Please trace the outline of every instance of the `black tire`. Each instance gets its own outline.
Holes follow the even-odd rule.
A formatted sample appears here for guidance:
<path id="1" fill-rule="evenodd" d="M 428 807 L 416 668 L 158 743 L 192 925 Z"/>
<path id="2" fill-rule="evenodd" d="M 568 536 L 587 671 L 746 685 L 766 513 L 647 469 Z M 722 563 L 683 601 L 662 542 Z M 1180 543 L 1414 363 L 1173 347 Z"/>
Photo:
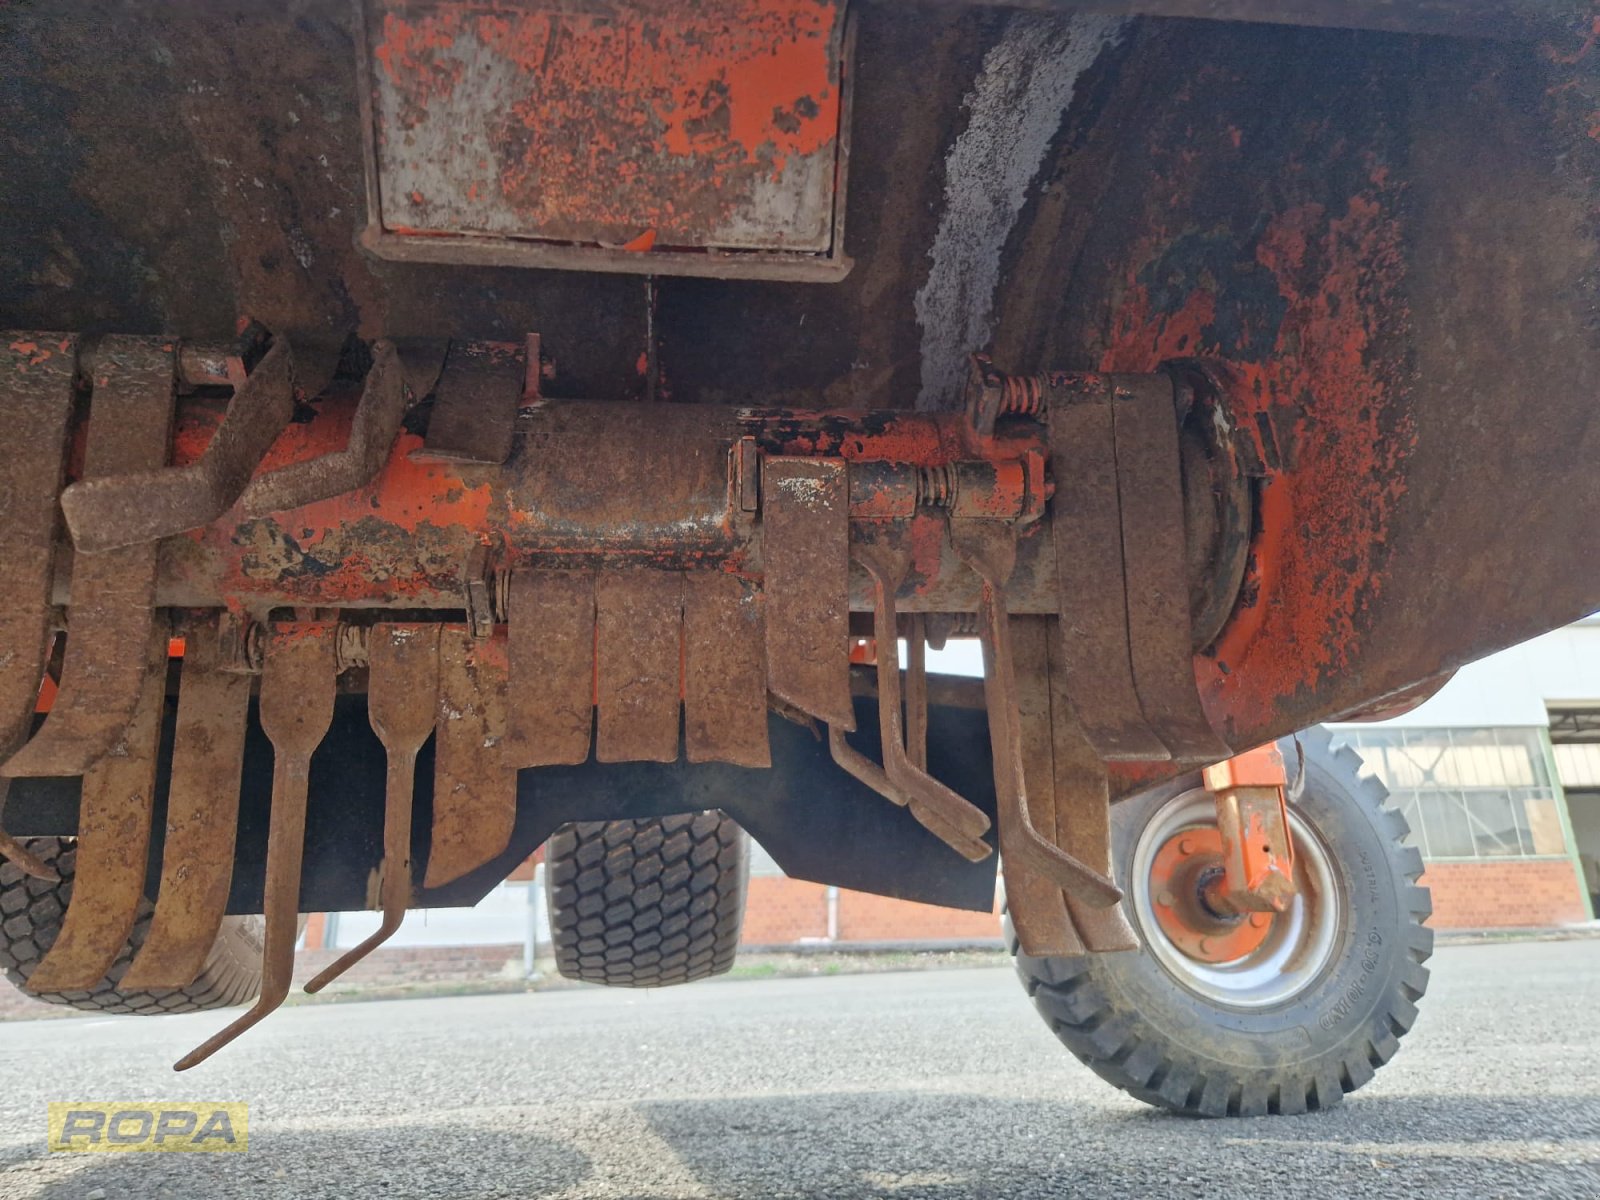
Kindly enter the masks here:
<path id="1" fill-rule="evenodd" d="M 256 999 L 261 983 L 263 918 L 256 916 L 226 916 L 200 975 L 186 989 L 124 992 L 117 985 L 148 936 L 154 907 L 146 900 L 141 900 L 133 931 L 104 979 L 91 990 L 59 993 L 28 994 L 41 1001 L 89 1012 L 143 1015 L 196 1012 L 242 1005 Z M 26 848 L 60 873 L 59 883 L 29 877 L 13 864 L 0 859 L 0 968 L 11 982 L 21 989 L 57 938 L 72 894 L 75 866 L 75 838 L 40 837 L 23 840 Z"/>
<path id="2" fill-rule="evenodd" d="M 1050 958 L 1022 956 L 1008 919 L 1005 932 L 1020 976 L 1035 1006 L 1064 1045 L 1106 1081 L 1151 1105 L 1195 1116 L 1256 1116 L 1326 1109 L 1367 1082 L 1393 1055 L 1417 1016 L 1416 1004 L 1426 989 L 1434 933 L 1422 924 L 1432 911 L 1429 892 L 1416 884 L 1424 867 L 1418 850 L 1401 844 L 1409 829 L 1402 814 L 1385 806 L 1387 792 L 1376 780 L 1359 775 L 1360 760 L 1348 747 L 1332 752 L 1329 732 L 1318 727 L 1300 737 L 1305 756 L 1303 788 L 1293 798 L 1292 810 L 1320 835 L 1340 897 L 1341 917 L 1326 964 L 1298 993 L 1271 1007 L 1231 1008 L 1188 987 L 1156 957 L 1138 917 L 1131 884 L 1132 860 L 1140 833 L 1165 804 L 1200 784 L 1195 775 L 1119 804 L 1113 809 L 1113 851 L 1126 913 L 1143 943 L 1139 951 Z M 1282 743 L 1292 775 L 1298 759 L 1294 743 Z"/>
<path id="3" fill-rule="evenodd" d="M 735 960 L 742 925 L 748 869 L 747 837 L 738 825 L 718 811 L 664 817 L 569 824 L 556 832 L 547 846 L 546 881 L 550 924 L 557 968 L 566 978 L 613 987 L 662 987 L 692 982 L 728 971 Z"/>

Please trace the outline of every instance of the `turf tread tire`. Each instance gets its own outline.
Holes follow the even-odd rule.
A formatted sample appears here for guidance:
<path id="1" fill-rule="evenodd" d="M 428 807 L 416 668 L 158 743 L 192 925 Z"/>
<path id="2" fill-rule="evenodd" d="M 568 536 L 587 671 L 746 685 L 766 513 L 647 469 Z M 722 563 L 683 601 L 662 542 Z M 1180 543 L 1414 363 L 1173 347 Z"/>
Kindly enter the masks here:
<path id="1" fill-rule="evenodd" d="M 748 870 L 747 837 L 734 821 L 718 811 L 673 816 L 566 824 L 552 836 L 546 854 L 546 887 L 554 953 L 558 972 L 569 979 L 614 987 L 654 988 L 693 982 L 729 971 L 735 961 L 742 923 Z"/>
<path id="2" fill-rule="evenodd" d="M 56 993 L 25 993 L 41 1001 L 93 1013 L 147 1015 L 196 1012 L 232 1007 L 252 1002 L 260 991 L 263 918 L 256 916 L 227 916 L 201 972 L 187 988 L 168 990 L 124 991 L 118 985 L 149 933 L 154 907 L 142 897 L 131 934 L 104 978 L 93 989 Z M 71 898 L 75 875 L 76 839 L 61 837 L 25 838 L 24 846 L 59 873 L 60 881 L 41 880 L 25 874 L 14 864 L 0 857 L 0 970 L 20 990 L 56 940 Z"/>

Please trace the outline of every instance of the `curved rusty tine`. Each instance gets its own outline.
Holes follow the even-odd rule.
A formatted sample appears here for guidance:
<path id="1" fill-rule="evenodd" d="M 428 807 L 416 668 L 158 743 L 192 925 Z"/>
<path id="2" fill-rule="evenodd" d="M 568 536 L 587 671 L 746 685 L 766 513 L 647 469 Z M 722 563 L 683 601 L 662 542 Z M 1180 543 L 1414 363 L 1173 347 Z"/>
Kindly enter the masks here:
<path id="1" fill-rule="evenodd" d="M 77 839 L 76 875 L 70 904 L 55 942 L 28 980 L 28 990 L 39 993 L 93 989 L 106 975 L 129 938 L 145 891 L 152 809 L 165 692 L 167 631 L 158 627 L 142 647 L 144 674 L 135 710 L 117 745 L 83 776 Z"/>
<path id="2" fill-rule="evenodd" d="M 364 487 L 381 471 L 400 429 L 409 398 L 404 369 L 393 344 L 385 339 L 373 345 L 373 359 L 344 449 L 274 470 L 255 478 L 244 490 L 240 503 L 245 514 L 254 517 L 299 507 Z"/>
<path id="3" fill-rule="evenodd" d="M 915 613 L 909 617 L 907 637 L 907 661 L 905 685 L 906 733 L 907 756 L 912 765 L 922 772 L 927 772 L 928 702 L 926 664 L 926 622 L 924 613 Z"/>
<path id="4" fill-rule="evenodd" d="M 4 496 L 4 520 L 0 522 L 0 704 L 0 764 L 28 738 L 51 644 L 50 591 L 56 547 L 56 497 L 61 484 L 73 407 L 78 344 L 76 336 L 13 332 L 0 335 L 0 428 L 6 431 L 8 455 L 0 466 L 0 496 Z M 59 875 L 0 828 L 0 853 L 26 874 L 53 882 Z M 2 815 L 8 782 L 0 778 L 0 811 Z"/>
<path id="5" fill-rule="evenodd" d="M 218 622 L 214 622 L 188 630 L 181 672 L 159 889 L 149 934 L 122 981 L 122 987 L 138 990 L 186 987 L 198 976 L 214 943 L 226 909 L 232 879 L 251 677 L 223 669 Z"/>
<path id="6" fill-rule="evenodd" d="M 891 782 L 911 799 L 914 815 L 926 810 L 938 814 L 941 824 L 960 831 L 969 838 L 978 838 L 991 827 L 990 818 L 963 797 L 910 762 L 905 749 L 898 651 L 898 622 L 895 597 L 909 564 L 909 555 L 870 544 L 853 545 L 852 554 L 867 571 L 874 584 L 874 634 L 878 688 L 878 702 L 884 770 Z"/>
<path id="7" fill-rule="evenodd" d="M 265 454 L 293 415 L 293 358 L 288 342 L 279 338 L 233 395 L 222 421 L 199 459 L 187 465 L 83 480 L 67 487 L 61 497 L 61 507 L 77 551 L 95 553 L 159 539 L 209 524 L 229 509 L 239 497 Z"/>
<path id="8" fill-rule="evenodd" d="M 984 655 L 985 691 L 993 753 L 1002 854 L 1055 882 L 1059 887 L 1098 908 L 1118 904 L 1123 894 L 1113 881 L 1043 837 L 1033 825 L 1029 814 L 1024 769 L 1021 725 L 1004 588 L 1015 565 L 1015 530 L 999 522 L 965 520 L 951 522 L 951 540 L 956 553 L 980 576 L 980 637 Z"/>
<path id="9" fill-rule="evenodd" d="M 47 882 L 60 882 L 59 873 L 32 853 L 17 839 L 0 829 L 0 858 L 9 862 L 27 875 Z M 0 812 L 4 809 L 5 794 L 9 787 L 9 781 L 0 779 Z"/>
<path id="10" fill-rule="evenodd" d="M 433 888 L 447 884 L 492 860 L 507 849 L 513 829 L 516 807 L 516 768 L 510 763 L 505 741 L 508 656 L 504 635 L 478 640 L 463 626 L 447 626 L 441 631 L 435 736 L 434 813 L 424 887 Z"/>
<path id="11" fill-rule="evenodd" d="M 332 723 L 336 681 L 335 626 L 331 621 L 281 624 L 271 632 L 265 652 L 258 707 L 262 727 L 274 747 L 274 767 L 264 889 L 265 930 L 261 992 L 251 1009 L 176 1062 L 174 1070 L 181 1071 L 197 1065 L 268 1016 L 285 1000 L 291 986 L 298 918 L 311 757 Z"/>
<path id="12" fill-rule="evenodd" d="M 12 777 L 81 775 L 112 747 L 128 724 L 139 701 L 146 674 L 144 655 L 155 620 L 157 546 L 149 543 L 76 558 L 72 571 L 68 637 L 58 695 L 44 726 L 0 767 L 0 775 Z M 97 351 L 84 477 L 91 479 L 146 471 L 166 465 L 175 396 L 174 353 L 171 344 L 155 338 L 106 336 Z M 41 674 L 33 674 L 27 686 L 36 688 Z"/>
<path id="13" fill-rule="evenodd" d="M 385 942 L 401 925 L 412 896 L 411 827 L 417 753 L 434 728 L 438 696 L 440 627 L 433 624 L 385 624 L 375 627 L 370 642 L 368 720 L 387 752 L 384 852 L 379 885 L 383 915 L 379 928 L 308 982 L 303 989 L 308 993 L 317 993 Z"/>
<path id="14" fill-rule="evenodd" d="M 939 814 L 902 792 L 888 777 L 882 768 L 850 745 L 839 727 L 828 725 L 828 737 L 830 752 L 835 762 L 849 774 L 896 805 L 908 807 L 919 823 L 969 861 L 981 861 L 993 853 L 993 847 L 980 839 L 972 837 L 945 821 Z"/>

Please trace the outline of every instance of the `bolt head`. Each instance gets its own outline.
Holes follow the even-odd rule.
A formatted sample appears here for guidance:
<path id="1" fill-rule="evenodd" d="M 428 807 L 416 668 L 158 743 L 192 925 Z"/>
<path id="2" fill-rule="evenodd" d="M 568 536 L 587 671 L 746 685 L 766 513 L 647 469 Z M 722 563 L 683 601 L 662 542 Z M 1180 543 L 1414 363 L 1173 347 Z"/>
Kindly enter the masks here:
<path id="1" fill-rule="evenodd" d="M 1259 929 L 1263 928 L 1268 924 L 1270 919 L 1266 913 L 1253 913 L 1250 917 L 1250 923 L 1252 927 Z"/>
<path id="2" fill-rule="evenodd" d="M 1194 848 L 1192 839 L 1184 838 L 1179 841 L 1178 848 L 1180 853 L 1186 855 L 1193 853 Z"/>
<path id="3" fill-rule="evenodd" d="M 1172 892 L 1167 889 L 1162 889 L 1158 894 L 1156 898 L 1158 904 L 1167 907 L 1172 907 L 1175 902 L 1175 898 Z"/>

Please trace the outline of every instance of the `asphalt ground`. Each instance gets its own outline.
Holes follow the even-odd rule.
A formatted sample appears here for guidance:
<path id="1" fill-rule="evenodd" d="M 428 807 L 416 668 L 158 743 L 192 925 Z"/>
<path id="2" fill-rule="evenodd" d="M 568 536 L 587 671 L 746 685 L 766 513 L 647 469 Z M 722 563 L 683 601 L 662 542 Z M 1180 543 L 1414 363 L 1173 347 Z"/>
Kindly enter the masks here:
<path id="1" fill-rule="evenodd" d="M 1600 1197 L 1600 940 L 1449 947 L 1438 952 L 1421 1020 L 1392 1065 L 1335 1111 L 1292 1118 L 1208 1122 L 1160 1115 L 1107 1086 L 1058 1046 L 1007 969 L 716 983 L 654 993 L 592 990 L 351 1004 L 287 1009 L 197 1070 L 174 1076 L 169 1063 L 225 1021 L 223 1014 L 0 1024 L 0 1197 L 51 1200 L 373 1197 L 1002 1197 Z M 251 1106 L 247 1154 L 47 1154 L 44 1107 L 49 1100 L 246 1100 Z"/>

